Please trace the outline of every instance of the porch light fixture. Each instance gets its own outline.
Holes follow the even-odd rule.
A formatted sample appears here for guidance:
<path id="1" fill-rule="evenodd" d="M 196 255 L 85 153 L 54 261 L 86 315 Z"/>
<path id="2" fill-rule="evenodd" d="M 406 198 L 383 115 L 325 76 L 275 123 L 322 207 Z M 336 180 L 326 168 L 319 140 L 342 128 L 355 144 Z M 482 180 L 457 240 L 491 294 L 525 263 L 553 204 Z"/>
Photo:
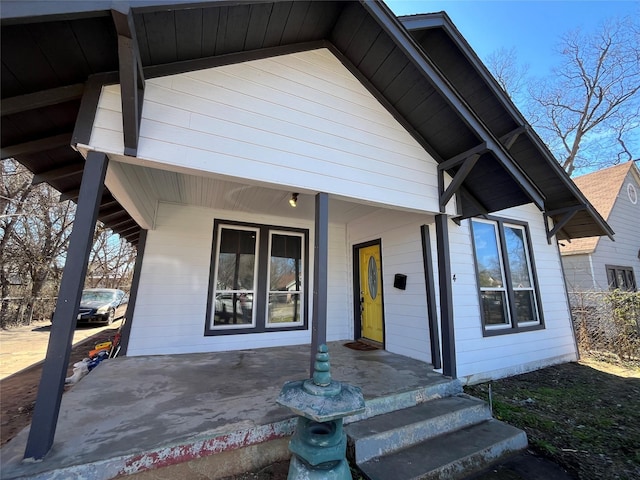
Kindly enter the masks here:
<path id="1" fill-rule="evenodd" d="M 298 193 L 292 193 L 289 203 L 291 207 L 296 207 L 297 205 Z"/>

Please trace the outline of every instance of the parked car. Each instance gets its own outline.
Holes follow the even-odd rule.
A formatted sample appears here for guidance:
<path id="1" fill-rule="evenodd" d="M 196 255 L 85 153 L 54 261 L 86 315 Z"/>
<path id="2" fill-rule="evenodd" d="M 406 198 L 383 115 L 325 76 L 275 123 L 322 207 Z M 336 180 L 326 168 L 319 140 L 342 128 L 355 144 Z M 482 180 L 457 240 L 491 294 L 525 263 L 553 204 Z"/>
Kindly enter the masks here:
<path id="1" fill-rule="evenodd" d="M 129 295 L 123 291 L 118 289 L 95 288 L 93 289 L 85 289 L 82 293 L 77 320 L 78 323 L 103 323 L 109 325 L 115 320 L 123 317 L 126 311 Z"/>

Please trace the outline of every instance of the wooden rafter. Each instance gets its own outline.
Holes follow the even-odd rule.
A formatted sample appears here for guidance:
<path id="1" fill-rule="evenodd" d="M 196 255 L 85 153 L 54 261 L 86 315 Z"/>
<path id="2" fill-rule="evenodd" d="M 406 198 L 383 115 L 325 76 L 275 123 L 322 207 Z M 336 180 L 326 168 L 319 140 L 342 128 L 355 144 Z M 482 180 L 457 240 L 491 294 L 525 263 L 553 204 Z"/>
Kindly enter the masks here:
<path id="1" fill-rule="evenodd" d="M 27 155 L 41 152 L 61 147 L 70 145 L 71 137 L 70 132 L 61 134 L 28 142 L 2 147 L 1 152 L 1 158 L 3 159 L 12 158 L 21 155 Z"/>
<path id="2" fill-rule="evenodd" d="M 5 116 L 45 107 L 80 99 L 84 90 L 84 84 L 76 84 L 44 90 L 32 93 L 9 98 L 3 99 L 0 105 L 1 116 Z"/>

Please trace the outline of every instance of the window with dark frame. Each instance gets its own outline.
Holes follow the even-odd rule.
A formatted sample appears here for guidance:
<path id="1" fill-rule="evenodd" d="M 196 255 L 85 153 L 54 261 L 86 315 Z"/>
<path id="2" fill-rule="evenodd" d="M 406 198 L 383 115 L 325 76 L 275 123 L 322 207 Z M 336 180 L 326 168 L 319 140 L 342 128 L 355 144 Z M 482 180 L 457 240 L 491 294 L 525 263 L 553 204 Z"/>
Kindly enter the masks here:
<path id="1" fill-rule="evenodd" d="M 618 289 L 628 291 L 636 291 L 637 287 L 635 280 L 634 272 L 632 267 L 624 266 L 620 266 L 606 265 L 607 277 L 610 290 Z"/>
<path id="2" fill-rule="evenodd" d="M 308 230 L 217 220 L 214 224 L 214 231 L 207 317 L 204 335 L 234 334 L 303 329 L 307 328 L 306 306 L 308 299 L 307 283 L 308 273 Z"/>
<path id="3" fill-rule="evenodd" d="M 527 226 L 523 223 L 492 218 L 486 219 L 475 219 L 471 221 L 476 271 L 481 305 L 481 315 L 484 335 L 490 335 L 512 333 L 543 328 L 543 324 L 531 249 Z"/>

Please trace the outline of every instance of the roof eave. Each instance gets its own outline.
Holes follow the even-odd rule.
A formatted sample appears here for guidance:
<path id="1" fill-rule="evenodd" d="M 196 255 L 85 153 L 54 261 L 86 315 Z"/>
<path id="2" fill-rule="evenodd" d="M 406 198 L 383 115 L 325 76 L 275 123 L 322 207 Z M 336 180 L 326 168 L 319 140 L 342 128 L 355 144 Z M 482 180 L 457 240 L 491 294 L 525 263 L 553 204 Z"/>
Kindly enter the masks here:
<path id="1" fill-rule="evenodd" d="M 409 31 L 437 28 L 443 29 L 456 44 L 462 53 L 473 66 L 516 122 L 522 125 L 529 125 L 517 108 L 470 46 L 445 12 L 436 13 L 404 16 L 398 17 L 398 21 Z M 527 127 L 524 132 L 534 144 L 544 159 L 578 202 L 585 207 L 602 233 L 613 240 L 614 232 L 604 219 L 590 203 L 567 174 L 561 167 L 547 147 L 534 130 Z"/>

